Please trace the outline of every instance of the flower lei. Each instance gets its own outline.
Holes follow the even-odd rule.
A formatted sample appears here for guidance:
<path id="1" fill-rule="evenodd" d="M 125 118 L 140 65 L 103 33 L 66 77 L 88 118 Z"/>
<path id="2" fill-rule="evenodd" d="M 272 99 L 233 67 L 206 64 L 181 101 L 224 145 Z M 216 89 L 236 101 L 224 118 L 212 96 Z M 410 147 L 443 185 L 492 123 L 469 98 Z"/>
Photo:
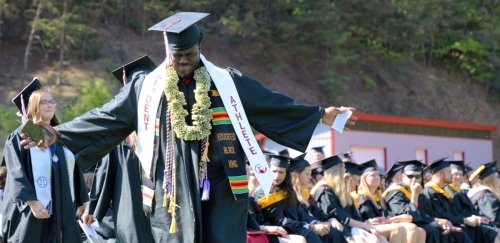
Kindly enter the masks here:
<path id="1" fill-rule="evenodd" d="M 171 122 L 172 128 L 177 137 L 188 141 L 201 140 L 209 136 L 211 131 L 211 122 L 212 116 L 210 108 L 211 103 L 208 94 L 211 83 L 210 75 L 205 67 L 201 67 L 194 71 L 194 79 L 197 83 L 196 87 L 194 91 L 196 103 L 192 106 L 192 117 L 193 125 L 189 126 L 186 122 L 186 117 L 189 113 L 184 107 L 186 104 L 185 95 L 179 90 L 177 85 L 178 81 L 178 76 L 173 67 L 168 67 L 166 71 L 166 77 L 167 79 L 164 91 L 168 102 L 168 109 L 171 114 Z"/>

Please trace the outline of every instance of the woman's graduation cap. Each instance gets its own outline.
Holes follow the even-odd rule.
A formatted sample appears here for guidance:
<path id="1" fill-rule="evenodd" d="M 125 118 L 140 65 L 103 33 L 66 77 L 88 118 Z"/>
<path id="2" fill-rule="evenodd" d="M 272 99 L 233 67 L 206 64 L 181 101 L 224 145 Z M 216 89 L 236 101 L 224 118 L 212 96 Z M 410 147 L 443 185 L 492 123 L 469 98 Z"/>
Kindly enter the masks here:
<path id="1" fill-rule="evenodd" d="M 359 169 L 362 175 L 363 174 L 367 172 L 376 171 L 378 172 L 378 166 L 375 160 L 373 159 L 371 160 L 370 160 L 361 164 L 360 163 Z"/>
<path id="2" fill-rule="evenodd" d="M 145 55 L 141 57 L 118 68 L 111 72 L 119 81 L 121 81 L 125 86 L 128 82 L 126 77 L 134 72 L 132 71 L 139 70 L 143 70 L 147 72 L 150 72 L 154 70 L 157 66 L 149 57 L 148 55 Z"/>
<path id="3" fill-rule="evenodd" d="M 288 169 L 289 163 L 291 159 L 288 157 L 283 156 L 279 155 L 272 154 L 271 153 L 270 158 L 271 156 L 270 165 L 274 166 Z"/>
<path id="4" fill-rule="evenodd" d="M 171 50 L 175 50 L 180 51 L 188 49 L 195 45 L 196 43 L 200 42 L 202 38 L 202 34 L 199 29 L 196 25 L 197 22 L 209 15 L 208 13 L 190 12 L 179 12 L 165 19 L 149 28 L 148 30 L 166 32 L 166 36 L 168 41 L 168 45 Z"/>
<path id="5" fill-rule="evenodd" d="M 306 154 L 307 153 L 304 153 L 290 160 L 290 172 L 299 171 L 302 169 L 310 166 L 309 162 L 304 159 Z"/>
<path id="6" fill-rule="evenodd" d="M 359 165 L 355 163 L 348 161 L 344 161 L 344 169 L 345 173 L 352 174 L 352 175 L 356 175 L 360 176 L 362 174 L 360 170 L 359 169 Z"/>
<path id="7" fill-rule="evenodd" d="M 22 89 L 22 91 L 15 96 L 12 100 L 12 101 L 16 106 L 23 116 L 23 117 L 27 118 L 27 110 L 29 99 L 32 93 L 37 90 L 42 89 L 43 87 L 37 77 L 34 77 L 32 81 L 26 86 Z"/>
<path id="8" fill-rule="evenodd" d="M 483 179 L 497 172 L 496 161 L 491 161 L 493 162 L 486 163 L 478 167 L 471 175 L 469 179 L 469 180 L 473 180 L 477 177 L 479 177 L 479 179 Z"/>
<path id="9" fill-rule="evenodd" d="M 328 157 L 322 160 L 321 161 L 322 166 L 323 170 L 326 170 L 336 165 L 343 163 L 343 162 L 339 155 L 334 155 L 329 157 Z"/>
<path id="10" fill-rule="evenodd" d="M 450 168 L 460 170 L 462 170 L 465 176 L 466 173 L 466 170 L 464 162 L 460 160 L 454 160 L 452 161 L 448 161 L 448 162 L 450 166 Z"/>

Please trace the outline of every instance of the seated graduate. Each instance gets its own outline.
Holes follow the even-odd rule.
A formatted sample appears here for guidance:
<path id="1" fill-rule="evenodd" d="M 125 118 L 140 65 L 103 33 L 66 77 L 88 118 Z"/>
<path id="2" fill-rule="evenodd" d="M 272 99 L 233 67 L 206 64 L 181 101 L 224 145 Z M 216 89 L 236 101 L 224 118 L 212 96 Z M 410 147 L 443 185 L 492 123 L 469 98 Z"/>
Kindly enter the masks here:
<path id="1" fill-rule="evenodd" d="M 248 209 L 247 230 L 247 243 L 263 243 L 267 242 L 272 243 L 279 242 L 284 243 L 288 242 L 293 243 L 306 243 L 306 239 L 302 235 L 288 234 L 287 232 L 283 227 L 279 226 L 266 225 L 262 225 L 258 222 L 264 222 L 262 212 L 260 207 L 253 196 L 254 190 L 250 189 L 250 184 L 254 187 L 259 185 L 257 180 L 250 166 L 247 166 L 247 171 L 249 183 L 249 205 Z"/>
<path id="2" fill-rule="evenodd" d="M 325 159 L 324 149 L 323 151 L 324 146 L 316 146 L 318 147 L 313 147 L 309 152 L 310 157 L 308 162 L 311 166 L 311 178 L 312 176 L 311 183 L 311 187 L 317 183 L 321 179 L 323 175 L 323 171 L 321 165 L 321 160 Z"/>
<path id="3" fill-rule="evenodd" d="M 312 172 L 310 164 L 304 159 L 305 153 L 290 160 L 290 170 L 292 181 L 293 188 L 296 196 L 300 205 L 306 209 L 308 213 L 312 215 L 317 215 L 313 210 L 317 210 L 316 201 L 310 196 L 311 184 L 311 172 Z M 332 218 L 330 221 L 331 226 L 341 232 L 343 231 L 343 226 L 336 218 Z"/>
<path id="4" fill-rule="evenodd" d="M 372 225 L 391 242 L 405 242 L 424 243 L 426 235 L 424 230 L 411 223 L 412 219 L 411 215 L 407 214 L 403 214 L 390 217 L 387 211 L 387 206 L 382 198 L 380 189 L 381 177 L 375 160 L 370 160 L 360 165 L 361 176 L 360 179 L 360 183 L 356 197 L 359 207 L 358 209 L 363 219 Z"/>
<path id="5" fill-rule="evenodd" d="M 473 215 L 479 216 L 479 212 L 476 210 L 472 204 L 472 201 L 468 197 L 464 189 L 461 189 L 460 186 L 464 180 L 464 174 L 466 174 L 466 168 L 463 161 L 449 161 L 451 173 L 451 182 L 446 185 L 444 189 L 448 192 L 451 197 L 452 204 L 452 208 L 459 214 L 463 217 L 469 217 Z M 480 221 L 477 226 L 481 231 L 476 232 L 475 240 L 478 241 L 490 242 L 494 242 L 498 235 L 496 227 L 490 224 L 490 220 L 484 216 L 480 216 Z"/>
<path id="6" fill-rule="evenodd" d="M 255 197 L 260 206 L 263 215 L 261 224 L 282 226 L 288 233 L 302 235 L 306 239 L 308 243 L 315 242 L 345 242 L 344 236 L 337 230 L 331 227 L 329 222 L 318 222 L 315 218 L 308 214 L 306 210 L 299 204 L 292 186 L 290 173 L 288 169 L 290 158 L 277 155 L 272 155 L 270 168 L 275 176 L 272 186 L 271 193 L 265 197 L 261 191 L 255 193 Z"/>
<path id="7" fill-rule="evenodd" d="M 88 199 L 87 192 L 82 174 L 79 168 L 75 163 L 75 156 L 62 143 L 58 142 L 53 144 L 48 148 L 41 149 L 37 147 L 26 149 L 20 144 L 21 138 L 19 134 L 21 127 L 11 133 L 7 139 L 4 150 L 4 159 L 7 169 L 7 178 L 1 212 L 3 219 L 2 231 L 4 242 L 81 242 L 80 234 L 75 213 L 84 209 L 84 204 Z M 23 122 L 29 119 L 35 124 L 44 123 L 54 126 L 60 123 L 55 113 L 57 104 L 49 91 L 43 88 L 38 79 L 35 78 L 12 100 L 22 114 Z"/>
<path id="8" fill-rule="evenodd" d="M 451 195 L 444 189 L 445 185 L 451 181 L 451 174 L 450 163 L 443 158 L 431 162 L 432 163 L 423 170 L 431 174 L 430 180 L 425 185 L 423 193 L 429 200 L 428 207 L 428 211 L 432 216 L 446 219 L 452 222 L 453 225 L 461 228 L 463 232 L 453 232 L 451 236 L 455 241 L 462 242 L 472 242 L 472 240 L 479 240 L 477 236 L 479 230 L 475 227 L 481 223 L 481 218 L 477 216 L 471 215 L 465 218 L 457 208 L 453 207 Z"/>
<path id="9" fill-rule="evenodd" d="M 104 220 L 112 223 L 109 228 L 114 228 L 116 237 L 118 242 L 154 242 L 151 227 L 146 215 L 151 212 L 151 198 L 147 188 L 151 188 L 153 183 L 146 177 L 142 171 L 138 157 L 134 154 L 137 141 L 137 136 L 134 131 L 120 144 L 101 160 L 97 167 L 95 176 L 90 195 L 90 201 L 82 219 L 86 224 L 91 224 L 95 217 L 100 223 Z M 116 69 L 112 72 L 116 79 L 125 86 L 133 78 L 130 76 L 138 71 L 145 72 L 150 72 L 156 68 L 154 62 L 146 55 Z M 110 207 L 112 210 L 112 221 L 106 216 Z M 110 231 L 106 236 L 113 236 Z"/>
<path id="10" fill-rule="evenodd" d="M 450 242 L 450 238 L 449 233 L 453 226 L 450 221 L 443 219 L 430 216 L 424 206 L 428 201 L 422 193 L 423 189 L 421 185 L 422 177 L 422 170 L 423 164 L 417 160 L 410 160 L 408 161 L 397 161 L 398 165 L 394 167 L 394 171 L 402 171 L 401 176 L 402 176 L 400 184 L 392 183 L 382 195 L 387 206 L 390 216 L 395 216 L 403 214 L 410 214 L 412 217 L 412 222 L 426 231 L 426 243 L 439 242 Z M 398 173 L 394 173 L 393 182 L 398 178 Z M 392 175 L 392 171 L 389 171 L 388 175 Z"/>
<path id="11" fill-rule="evenodd" d="M 325 221 L 335 218 L 343 224 L 344 229 L 343 233 L 347 237 L 348 241 L 363 242 L 387 242 L 374 227 L 367 223 L 363 222 L 358 212 L 353 203 L 348 186 L 344 182 L 344 164 L 339 155 L 334 155 L 323 160 L 322 164 L 324 171 L 324 176 L 311 190 L 314 199 L 317 203 L 316 218 Z"/>
<path id="12" fill-rule="evenodd" d="M 486 217 L 490 221 L 490 225 L 494 226 L 498 229 L 500 226 L 500 194 L 498 190 L 498 186 L 500 182 L 499 177 L 498 179 L 499 174 L 496 165 L 496 161 L 492 161 L 494 162 L 487 163 L 480 166 L 471 176 L 477 177 L 478 182 L 476 186 L 470 189 L 467 195 L 471 200 L 473 207 L 478 211 L 479 215 Z"/>

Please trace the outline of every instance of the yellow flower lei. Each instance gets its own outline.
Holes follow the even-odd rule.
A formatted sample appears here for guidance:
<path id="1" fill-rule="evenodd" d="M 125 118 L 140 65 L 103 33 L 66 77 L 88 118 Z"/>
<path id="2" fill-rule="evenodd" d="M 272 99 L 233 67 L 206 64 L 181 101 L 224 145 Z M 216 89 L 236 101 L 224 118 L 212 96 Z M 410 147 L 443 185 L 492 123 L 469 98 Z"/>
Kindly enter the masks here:
<path id="1" fill-rule="evenodd" d="M 173 67 L 168 67 L 166 71 L 166 77 L 167 79 L 164 91 L 168 102 L 168 109 L 171 114 L 171 122 L 172 128 L 176 136 L 184 140 L 192 141 L 195 140 L 201 140 L 209 136 L 211 131 L 211 122 L 212 114 L 210 108 L 211 103 L 208 94 L 210 89 L 211 81 L 210 75 L 205 67 L 201 67 L 194 71 L 194 80 L 196 80 L 196 87 L 194 91 L 196 103 L 192 106 L 192 117 L 193 125 L 191 126 L 187 125 L 185 118 L 189 113 L 183 108 L 186 103 L 184 94 L 179 90 L 177 85 L 178 81 L 178 76 Z"/>

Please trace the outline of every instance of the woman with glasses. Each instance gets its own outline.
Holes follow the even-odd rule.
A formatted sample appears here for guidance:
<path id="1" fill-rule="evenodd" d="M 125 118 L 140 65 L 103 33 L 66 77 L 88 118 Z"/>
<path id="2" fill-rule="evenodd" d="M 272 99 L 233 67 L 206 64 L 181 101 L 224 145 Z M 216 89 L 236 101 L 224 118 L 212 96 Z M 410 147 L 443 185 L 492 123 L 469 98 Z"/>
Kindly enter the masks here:
<path id="1" fill-rule="evenodd" d="M 87 192 L 82 174 L 76 164 L 74 155 L 61 143 L 56 143 L 44 149 L 36 147 L 25 149 L 19 143 L 21 139 L 18 130 L 9 135 L 4 148 L 4 159 L 8 171 L 4 198 L 1 209 L 3 216 L 2 234 L 3 232 L 3 242 L 78 242 L 82 241 L 76 218 L 77 207 L 80 213 L 84 208 L 84 204 L 88 199 Z M 29 119 L 35 123 L 45 123 L 54 126 L 59 124 L 59 120 L 55 114 L 56 110 L 56 103 L 50 92 L 42 87 L 36 77 L 13 101 L 23 115 L 23 120 Z"/>

